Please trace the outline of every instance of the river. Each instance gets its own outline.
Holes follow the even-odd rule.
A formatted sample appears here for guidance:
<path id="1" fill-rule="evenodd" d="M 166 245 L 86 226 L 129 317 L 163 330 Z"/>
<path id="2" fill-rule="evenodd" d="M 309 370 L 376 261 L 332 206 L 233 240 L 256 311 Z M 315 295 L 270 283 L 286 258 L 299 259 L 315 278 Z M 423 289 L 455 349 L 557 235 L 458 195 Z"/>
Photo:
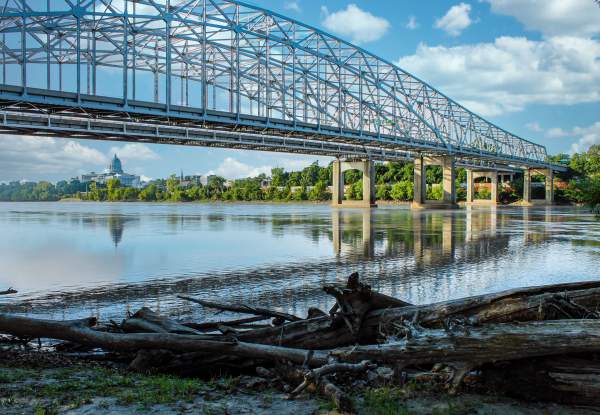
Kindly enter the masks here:
<path id="1" fill-rule="evenodd" d="M 403 206 L 382 207 L 371 210 L 350 209 L 336 210 L 320 204 L 195 204 L 89 203 L 60 202 L 56 203 L 0 203 L 0 290 L 12 287 L 19 291 L 18 295 L 0 297 L 0 310 L 56 318 L 73 318 L 93 315 L 105 319 L 118 319 L 144 305 L 179 318 L 219 318 L 223 316 L 176 298 L 177 294 L 267 306 L 303 316 L 310 305 L 328 310 L 333 301 L 321 292 L 322 284 L 342 282 L 355 270 L 377 290 L 419 304 L 531 285 L 598 279 L 600 275 L 600 222 L 586 210 L 570 207 L 511 207 L 462 209 L 453 211 L 413 211 Z"/>

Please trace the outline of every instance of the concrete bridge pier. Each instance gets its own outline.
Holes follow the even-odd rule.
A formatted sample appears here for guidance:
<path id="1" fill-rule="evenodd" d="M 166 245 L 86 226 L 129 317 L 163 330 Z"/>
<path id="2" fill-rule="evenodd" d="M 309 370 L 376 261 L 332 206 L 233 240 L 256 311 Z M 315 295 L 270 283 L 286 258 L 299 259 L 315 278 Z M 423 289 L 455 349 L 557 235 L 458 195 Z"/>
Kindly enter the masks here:
<path id="1" fill-rule="evenodd" d="M 375 169 L 373 160 L 349 161 L 343 161 L 336 159 L 333 163 L 332 207 L 354 207 L 365 208 L 376 207 L 375 190 Z M 344 172 L 355 169 L 361 171 L 363 175 L 362 182 L 362 187 L 363 195 L 362 200 L 344 200 Z"/>
<path id="2" fill-rule="evenodd" d="M 523 172 L 524 176 L 523 195 L 523 204 L 526 205 L 540 204 L 551 205 L 554 203 L 554 184 L 553 177 L 554 173 L 552 169 L 525 169 Z M 533 199 L 531 185 L 531 175 L 543 175 L 545 179 L 545 195 L 544 199 Z"/>
<path id="3" fill-rule="evenodd" d="M 499 176 L 497 171 L 475 171 L 471 169 L 467 169 L 467 192 L 466 205 L 481 205 L 494 206 L 498 204 L 499 198 Z M 482 177 L 491 178 L 491 195 L 490 199 L 475 199 L 475 179 Z"/>
<path id="4" fill-rule="evenodd" d="M 414 197 L 411 207 L 419 209 L 424 208 L 453 209 L 458 207 L 456 200 L 455 177 L 455 161 L 453 156 L 441 156 L 439 157 L 418 157 L 414 162 Z M 442 167 L 443 173 L 442 185 L 443 191 L 443 195 L 442 200 L 427 200 L 426 169 L 427 165 L 438 165 Z"/>

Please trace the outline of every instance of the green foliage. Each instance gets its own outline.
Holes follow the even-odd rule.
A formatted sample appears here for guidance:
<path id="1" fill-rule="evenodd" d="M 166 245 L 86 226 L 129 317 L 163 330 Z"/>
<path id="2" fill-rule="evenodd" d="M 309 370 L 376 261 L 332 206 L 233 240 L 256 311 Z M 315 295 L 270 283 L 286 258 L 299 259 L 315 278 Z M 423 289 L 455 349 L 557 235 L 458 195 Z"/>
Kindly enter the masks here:
<path id="1" fill-rule="evenodd" d="M 392 187 L 388 184 L 381 184 L 376 187 L 376 198 L 380 200 L 391 200 L 391 191 Z"/>
<path id="2" fill-rule="evenodd" d="M 392 187 L 390 191 L 390 196 L 393 200 L 400 201 L 409 201 L 413 200 L 414 195 L 414 191 L 413 182 L 405 181 L 396 182 Z"/>
<path id="3" fill-rule="evenodd" d="M 363 189 L 362 180 L 359 180 L 350 185 L 347 191 L 346 198 L 352 200 L 362 200 L 363 196 Z"/>
<path id="4" fill-rule="evenodd" d="M 442 200 L 443 196 L 443 190 L 442 186 L 438 184 L 439 185 L 433 185 L 427 186 L 427 197 L 426 195 L 427 200 Z"/>
<path id="5" fill-rule="evenodd" d="M 323 180 L 319 180 L 316 184 L 310 191 L 308 196 L 309 200 L 314 201 L 318 201 L 327 200 L 331 199 L 331 195 L 328 190 L 327 186 L 327 182 Z"/>
<path id="6" fill-rule="evenodd" d="M 481 187 L 475 192 L 474 197 L 475 199 L 488 200 L 492 199 L 491 198 L 491 191 L 486 187 Z"/>

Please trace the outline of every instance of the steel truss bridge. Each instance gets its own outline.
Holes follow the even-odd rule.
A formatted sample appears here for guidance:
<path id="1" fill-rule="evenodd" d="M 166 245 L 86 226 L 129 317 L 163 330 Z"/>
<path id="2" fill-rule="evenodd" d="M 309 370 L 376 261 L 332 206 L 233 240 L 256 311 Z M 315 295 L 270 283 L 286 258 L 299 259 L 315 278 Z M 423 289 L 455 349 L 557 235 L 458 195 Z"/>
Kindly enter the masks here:
<path id="1" fill-rule="evenodd" d="M 475 114 L 401 68 L 343 40 L 279 14 L 233 0 L 0 0 L 0 129 L 1 133 L 208 146 L 382 160 L 411 159 L 420 155 L 455 155 L 460 165 L 514 169 L 533 167 L 562 169 L 546 163 L 546 148 L 510 133 Z"/>

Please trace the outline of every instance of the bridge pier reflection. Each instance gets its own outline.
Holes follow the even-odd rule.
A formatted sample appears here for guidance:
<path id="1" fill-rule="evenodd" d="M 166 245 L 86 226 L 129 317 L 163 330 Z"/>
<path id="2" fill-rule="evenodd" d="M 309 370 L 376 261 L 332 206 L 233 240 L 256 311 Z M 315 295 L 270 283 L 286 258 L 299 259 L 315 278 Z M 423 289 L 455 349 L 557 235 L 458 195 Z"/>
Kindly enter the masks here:
<path id="1" fill-rule="evenodd" d="M 342 255 L 355 255 L 359 252 L 365 258 L 372 258 L 374 255 L 374 242 L 372 222 L 372 214 L 370 209 L 363 209 L 359 212 L 355 211 L 341 211 L 336 209 L 332 211 L 331 215 L 332 229 L 332 236 L 334 252 L 338 257 Z M 358 237 L 359 234 L 358 229 L 360 229 L 360 237 Z M 358 222 L 360 219 L 360 228 Z"/>

